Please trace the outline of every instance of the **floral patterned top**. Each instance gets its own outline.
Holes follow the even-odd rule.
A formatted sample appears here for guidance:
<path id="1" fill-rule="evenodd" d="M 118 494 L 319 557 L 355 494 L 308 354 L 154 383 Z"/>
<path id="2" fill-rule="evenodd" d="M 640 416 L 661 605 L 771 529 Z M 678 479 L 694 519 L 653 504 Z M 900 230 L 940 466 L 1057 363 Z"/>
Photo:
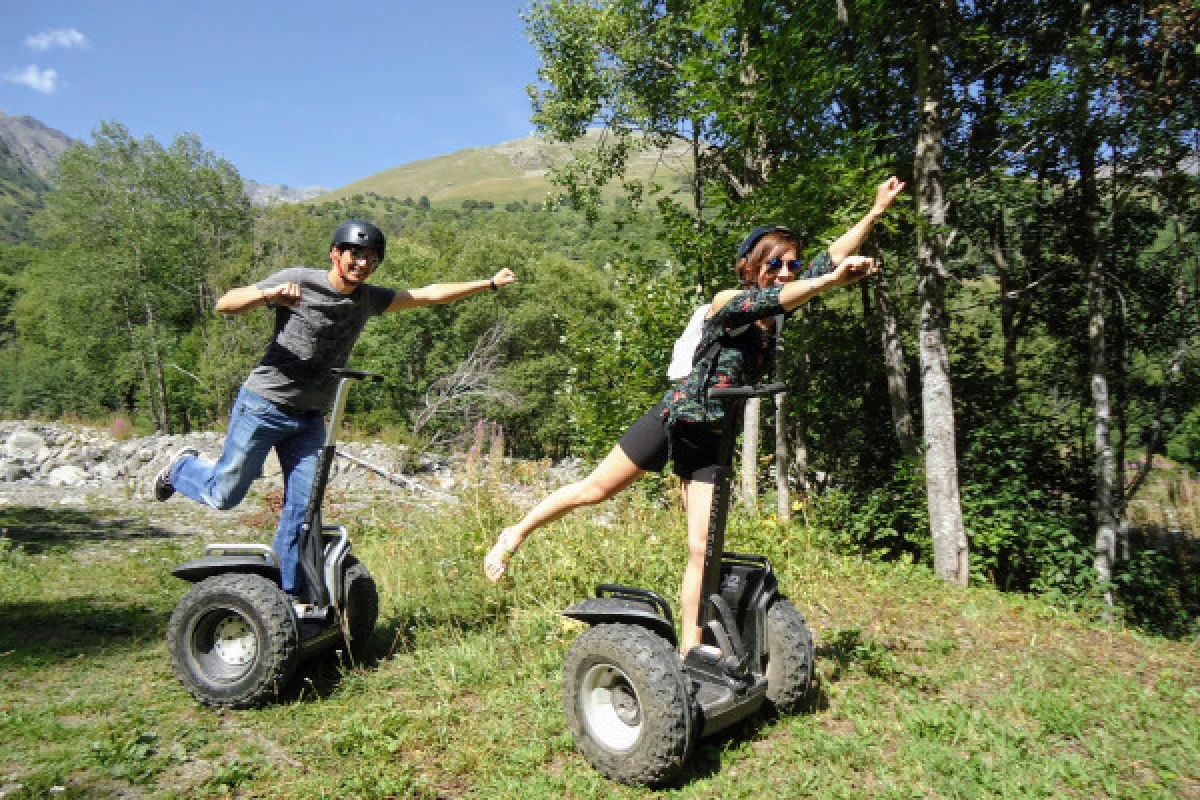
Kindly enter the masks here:
<path id="1" fill-rule="evenodd" d="M 669 424 L 703 425 L 718 434 L 724 419 L 724 409 L 721 401 L 707 398 L 707 390 L 712 387 L 739 386 L 757 383 L 770 373 L 774 363 L 775 346 L 780 330 L 767 330 L 754 323 L 765 318 L 791 314 L 784 310 L 779 299 L 782 285 L 766 288 L 754 288 L 738 292 L 719 310 L 706 320 L 696 348 L 690 373 L 665 392 L 662 402 L 665 407 L 665 417 Z M 827 251 L 823 251 L 797 279 L 808 279 L 832 272 L 833 264 Z M 704 356 L 717 341 L 721 344 L 712 357 Z"/>

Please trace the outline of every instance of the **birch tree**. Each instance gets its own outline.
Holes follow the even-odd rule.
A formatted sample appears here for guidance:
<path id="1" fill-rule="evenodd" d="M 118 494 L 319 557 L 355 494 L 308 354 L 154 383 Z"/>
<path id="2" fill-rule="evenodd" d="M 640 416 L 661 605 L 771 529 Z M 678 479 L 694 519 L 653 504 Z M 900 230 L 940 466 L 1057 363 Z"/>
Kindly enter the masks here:
<path id="1" fill-rule="evenodd" d="M 943 24 L 949 9 L 943 0 L 922 0 L 918 38 L 918 103 L 920 111 L 915 163 L 915 193 L 918 205 L 917 274 L 920 309 L 920 349 L 926 488 L 936 573 L 945 580 L 966 586 L 969 576 L 969 554 L 961 505 L 952 389 L 947 341 L 948 323 L 945 306 L 945 285 L 947 274 L 945 259 L 946 208 L 943 163 L 945 69 L 942 46 Z"/>

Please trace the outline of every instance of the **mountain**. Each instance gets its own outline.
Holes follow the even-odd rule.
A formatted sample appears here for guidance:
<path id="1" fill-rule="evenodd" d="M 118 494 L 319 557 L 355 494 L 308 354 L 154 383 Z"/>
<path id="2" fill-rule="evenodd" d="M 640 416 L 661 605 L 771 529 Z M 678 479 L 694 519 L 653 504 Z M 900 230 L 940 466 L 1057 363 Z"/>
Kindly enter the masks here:
<path id="1" fill-rule="evenodd" d="M 370 193 L 399 198 L 424 196 L 436 204 L 451 205 L 464 200 L 537 203 L 563 192 L 548 180 L 551 166 L 570 160 L 575 149 L 593 147 L 602 133 L 590 130 L 580 144 L 568 145 L 531 136 L 491 146 L 473 148 L 397 166 L 334 190 L 314 186 L 299 188 L 244 179 L 245 190 L 254 206 L 270 206 L 282 203 L 321 202 Z M 41 195 L 50 188 L 58 159 L 75 140 L 29 116 L 9 116 L 0 111 L 0 240 L 24 241 L 27 222 L 32 211 L 41 206 Z M 691 153 L 685 142 L 660 150 L 647 150 L 632 155 L 626 178 L 656 185 L 690 203 Z M 610 202 L 623 193 L 619 184 L 605 188 L 602 196 Z"/>
<path id="2" fill-rule="evenodd" d="M 59 130 L 48 127 L 33 117 L 25 116 L 13 117 L 0 112 L 0 142 L 4 143 L 10 153 L 44 181 L 52 177 L 58 159 L 62 152 L 75 141 Z"/>
<path id="3" fill-rule="evenodd" d="M 581 145 L 571 145 L 530 137 L 490 146 L 464 149 L 447 155 L 417 161 L 392 168 L 354 182 L 317 198 L 321 202 L 369 193 L 400 198 L 427 196 L 430 201 L 446 203 L 469 199 L 503 203 L 517 201 L 540 203 L 549 195 L 558 195 L 563 191 L 548 180 L 550 166 L 569 160 L 575 147 L 593 147 L 601 134 L 590 130 Z M 684 202 L 690 201 L 691 153 L 688 145 L 681 143 L 662 151 L 652 150 L 636 153 L 630 161 L 627 178 L 659 183 L 668 191 L 682 193 Z M 620 185 L 606 187 L 602 195 L 609 200 L 622 194 Z"/>
<path id="4" fill-rule="evenodd" d="M 323 195 L 331 190 L 316 186 L 297 189 L 284 184 L 264 184 L 248 179 L 243 179 L 245 191 L 253 206 L 262 207 L 272 206 L 284 203 L 293 203 L 302 202 Z"/>
<path id="5" fill-rule="evenodd" d="M 25 229 L 23 223 L 34 208 L 41 207 L 40 195 L 50 188 L 58 160 L 64 150 L 76 140 L 30 116 L 11 116 L 0 112 L 0 218 L 0 240 L 22 240 Z M 253 204 L 260 207 L 286 203 L 301 202 L 328 192 L 327 188 L 314 186 L 298 189 L 281 184 L 265 184 L 244 178 L 245 191 Z"/>

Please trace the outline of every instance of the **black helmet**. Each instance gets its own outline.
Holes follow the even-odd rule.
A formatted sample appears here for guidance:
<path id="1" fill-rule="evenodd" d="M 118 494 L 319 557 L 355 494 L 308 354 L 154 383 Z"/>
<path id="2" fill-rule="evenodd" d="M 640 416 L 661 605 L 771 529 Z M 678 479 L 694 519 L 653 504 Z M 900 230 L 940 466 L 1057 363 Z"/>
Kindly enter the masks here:
<path id="1" fill-rule="evenodd" d="M 750 252 L 758 242 L 767 235 L 771 233 L 780 232 L 785 233 L 794 238 L 795 234 L 789 229 L 783 226 L 777 225 L 768 225 L 753 229 L 740 245 L 737 252 L 737 258 L 740 259 L 748 256 Z"/>
<path id="2" fill-rule="evenodd" d="M 340 224 L 334 232 L 330 246 L 339 248 L 343 245 L 353 245 L 370 248 L 379 254 L 380 261 L 384 260 L 386 248 L 386 239 L 382 231 L 370 221 L 358 219 L 351 219 Z"/>

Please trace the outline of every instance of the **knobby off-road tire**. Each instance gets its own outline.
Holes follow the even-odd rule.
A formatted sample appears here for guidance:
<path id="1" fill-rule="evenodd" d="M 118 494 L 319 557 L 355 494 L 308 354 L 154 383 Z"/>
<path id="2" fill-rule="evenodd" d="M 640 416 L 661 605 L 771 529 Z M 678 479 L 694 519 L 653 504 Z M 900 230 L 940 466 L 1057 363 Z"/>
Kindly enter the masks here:
<path id="1" fill-rule="evenodd" d="M 625 624 L 605 624 L 589 628 L 578 637 L 565 658 L 563 678 L 563 703 L 577 746 L 591 765 L 609 778 L 631 785 L 659 785 L 666 782 L 680 770 L 691 751 L 695 725 L 689 678 L 682 672 L 680 660 L 670 642 L 644 628 Z"/>
<path id="2" fill-rule="evenodd" d="M 767 630 L 768 660 L 766 671 L 768 685 L 766 697 L 771 708 L 778 713 L 787 713 L 797 710 L 802 704 L 810 688 L 813 676 L 814 660 L 812 637 L 804 618 L 791 601 L 785 598 L 778 598 L 767 612 Z"/>
<path id="3" fill-rule="evenodd" d="M 377 621 L 379 606 L 377 586 L 367 567 L 352 556 L 346 559 L 343 575 L 345 597 L 343 606 L 346 619 L 343 628 L 343 638 L 348 638 L 346 645 L 353 658 L 360 659 L 365 655 L 367 643 L 374 631 Z"/>
<path id="4" fill-rule="evenodd" d="M 254 574 L 224 574 L 208 578 L 195 585 L 180 601 L 170 619 L 167 630 L 167 644 L 174 673 L 189 692 L 200 702 L 214 707 L 245 708 L 264 704 L 279 694 L 294 673 L 299 657 L 297 626 L 291 606 L 285 594 L 270 580 Z"/>

